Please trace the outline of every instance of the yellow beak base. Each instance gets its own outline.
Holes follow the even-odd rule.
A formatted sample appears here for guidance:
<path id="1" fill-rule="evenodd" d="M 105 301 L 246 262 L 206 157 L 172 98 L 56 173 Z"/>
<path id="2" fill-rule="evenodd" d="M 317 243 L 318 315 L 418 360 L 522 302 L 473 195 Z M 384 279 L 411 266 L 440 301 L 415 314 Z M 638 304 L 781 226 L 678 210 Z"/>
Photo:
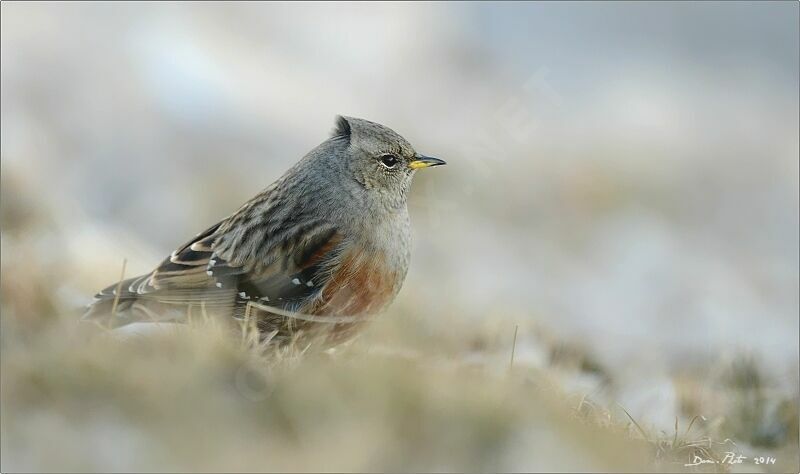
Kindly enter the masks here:
<path id="1" fill-rule="evenodd" d="M 436 166 L 445 165 L 446 163 L 445 161 L 440 159 L 431 157 L 423 156 L 418 156 L 416 160 L 412 161 L 408 164 L 408 167 L 413 170 Z"/>

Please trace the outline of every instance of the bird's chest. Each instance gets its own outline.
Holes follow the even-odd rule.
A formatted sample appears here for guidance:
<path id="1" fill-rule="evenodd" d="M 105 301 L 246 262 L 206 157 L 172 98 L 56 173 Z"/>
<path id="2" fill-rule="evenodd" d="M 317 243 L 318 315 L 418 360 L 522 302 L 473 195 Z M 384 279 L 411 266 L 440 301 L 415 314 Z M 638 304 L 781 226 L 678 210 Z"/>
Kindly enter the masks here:
<path id="1" fill-rule="evenodd" d="M 315 305 L 315 313 L 345 316 L 368 315 L 380 312 L 391 302 L 400 290 L 408 269 L 410 258 L 410 231 L 406 214 L 404 219 L 396 219 L 371 228 L 371 232 L 353 241 L 346 251 L 341 254 L 339 263 L 321 293 L 319 304 Z"/>
<path id="2" fill-rule="evenodd" d="M 389 305 L 398 292 L 406 273 L 407 264 L 400 266 L 392 262 L 392 257 L 386 250 L 365 249 L 351 251 L 345 255 L 318 298 L 307 311 L 311 314 L 320 316 L 330 324 L 318 324 L 306 325 L 305 330 L 312 334 L 317 330 L 323 331 L 328 342 L 338 344 L 351 338 L 371 319 Z"/>

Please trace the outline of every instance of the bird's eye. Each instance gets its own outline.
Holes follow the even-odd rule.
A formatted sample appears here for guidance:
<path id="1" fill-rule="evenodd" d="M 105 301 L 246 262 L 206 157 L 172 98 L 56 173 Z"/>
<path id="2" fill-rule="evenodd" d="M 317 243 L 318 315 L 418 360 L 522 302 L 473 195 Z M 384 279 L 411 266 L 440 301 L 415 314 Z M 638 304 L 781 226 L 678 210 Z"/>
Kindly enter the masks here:
<path id="1" fill-rule="evenodd" d="M 385 167 L 390 169 L 394 167 L 398 162 L 399 161 L 397 157 L 395 155 L 391 154 L 385 154 L 380 157 L 380 161 Z"/>

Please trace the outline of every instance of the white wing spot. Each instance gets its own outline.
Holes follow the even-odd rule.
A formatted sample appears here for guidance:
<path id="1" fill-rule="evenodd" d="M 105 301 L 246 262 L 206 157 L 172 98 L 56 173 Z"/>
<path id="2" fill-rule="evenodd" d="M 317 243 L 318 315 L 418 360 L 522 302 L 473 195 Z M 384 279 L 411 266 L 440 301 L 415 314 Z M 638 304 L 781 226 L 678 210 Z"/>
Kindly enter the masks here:
<path id="1" fill-rule="evenodd" d="M 271 301 L 269 299 L 269 297 L 265 296 L 264 296 L 259 299 L 267 302 Z"/>
<path id="2" fill-rule="evenodd" d="M 209 266 L 214 266 L 216 264 L 216 260 L 215 259 L 211 259 L 209 262 Z"/>
<path id="3" fill-rule="evenodd" d="M 210 270 L 209 270 L 206 272 L 208 276 L 212 276 L 213 274 L 214 273 Z"/>
<path id="4" fill-rule="evenodd" d="M 311 280 L 309 280 L 306 284 L 306 286 L 311 287 L 315 286 L 314 285 L 313 281 Z"/>
<path id="5" fill-rule="evenodd" d="M 221 286 L 223 286 L 221 282 L 217 282 L 216 285 L 216 287 L 221 288 L 223 287 Z"/>
<path id="6" fill-rule="evenodd" d="M 294 278 L 292 281 L 292 283 L 296 285 L 300 285 L 301 282 L 300 281 L 298 278 Z"/>

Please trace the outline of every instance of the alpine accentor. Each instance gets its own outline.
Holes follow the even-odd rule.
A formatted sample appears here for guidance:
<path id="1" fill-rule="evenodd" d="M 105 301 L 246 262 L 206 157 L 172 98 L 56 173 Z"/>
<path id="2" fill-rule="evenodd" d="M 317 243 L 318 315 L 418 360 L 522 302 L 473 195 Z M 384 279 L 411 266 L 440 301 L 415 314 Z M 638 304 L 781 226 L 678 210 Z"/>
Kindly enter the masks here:
<path id="1" fill-rule="evenodd" d="M 443 160 L 419 155 L 405 139 L 385 126 L 361 119 L 338 116 L 333 136 L 315 148 L 275 182 L 235 212 L 174 251 L 153 272 L 109 286 L 98 294 L 83 318 L 106 321 L 111 328 L 137 321 L 180 321 L 190 314 L 213 308 L 238 318 L 252 317 L 261 332 L 283 340 L 300 330 L 311 333 L 322 329 L 334 343 L 351 335 L 364 319 L 384 309 L 398 293 L 406 275 L 410 258 L 410 222 L 406 202 L 410 185 L 416 169 L 446 164 Z"/>

